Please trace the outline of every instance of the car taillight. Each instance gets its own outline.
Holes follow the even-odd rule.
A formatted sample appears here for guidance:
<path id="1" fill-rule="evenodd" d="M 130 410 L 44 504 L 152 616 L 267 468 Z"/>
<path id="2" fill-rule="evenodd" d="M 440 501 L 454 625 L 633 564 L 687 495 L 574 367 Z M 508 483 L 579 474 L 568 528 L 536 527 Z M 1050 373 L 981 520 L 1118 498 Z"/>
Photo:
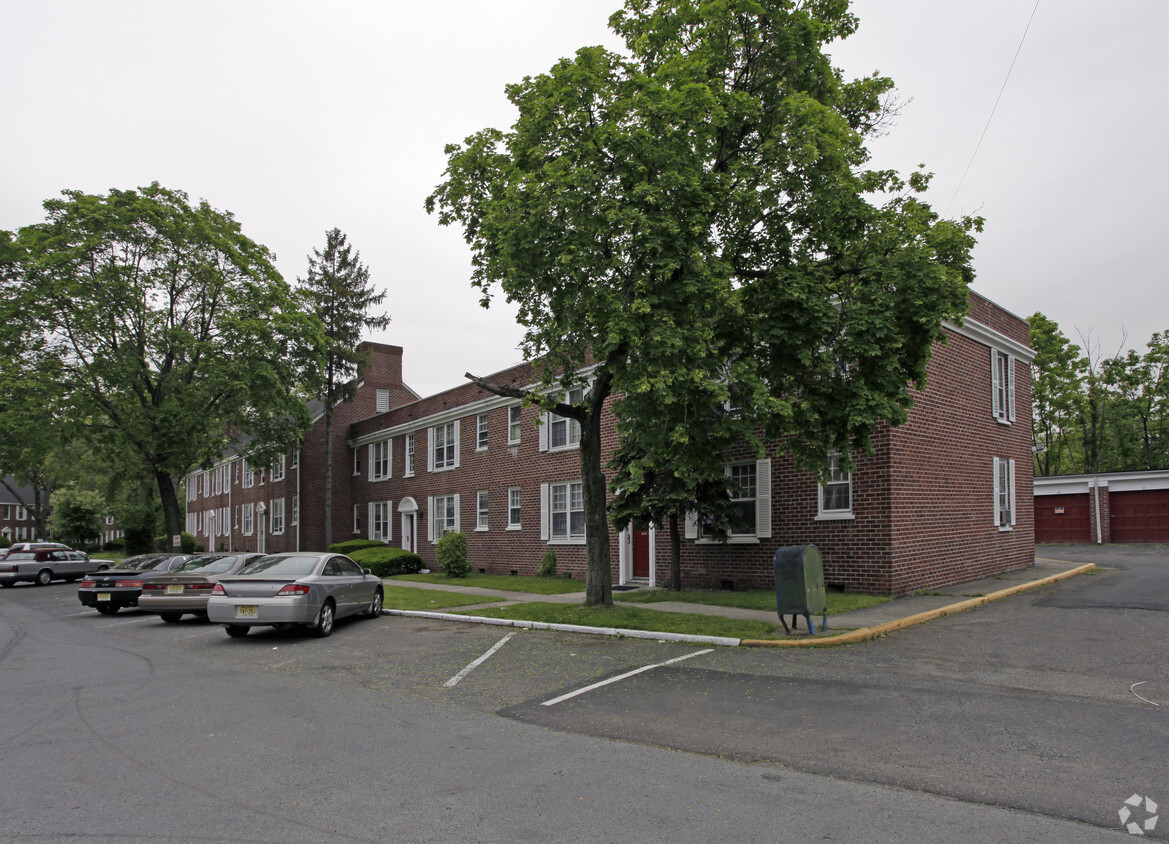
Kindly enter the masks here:
<path id="1" fill-rule="evenodd" d="M 143 590 L 162 590 L 165 588 L 163 584 L 150 583 L 146 583 L 142 585 Z"/>
<path id="2" fill-rule="evenodd" d="M 206 583 L 195 583 L 191 584 L 185 584 L 185 590 L 192 591 L 207 590 L 212 589 L 212 584 Z"/>
<path id="3" fill-rule="evenodd" d="M 13 573 L 17 571 L 17 567 L 12 565 L 6 566 L 0 566 L 0 572 L 4 572 Z"/>
<path id="4" fill-rule="evenodd" d="M 227 595 L 226 591 L 222 585 L 217 582 L 212 590 L 212 595 Z"/>
<path id="5" fill-rule="evenodd" d="M 139 580 L 124 580 L 117 583 L 116 585 L 120 587 L 137 588 L 143 588 L 143 581 Z"/>
<path id="6" fill-rule="evenodd" d="M 308 585 L 293 583 L 285 586 L 277 593 L 277 597 L 282 596 L 291 596 L 307 594 L 311 589 Z"/>
<path id="7" fill-rule="evenodd" d="M 89 579 L 84 579 L 80 581 L 79 586 L 83 588 L 86 587 L 93 587 L 96 585 L 96 581 Z"/>

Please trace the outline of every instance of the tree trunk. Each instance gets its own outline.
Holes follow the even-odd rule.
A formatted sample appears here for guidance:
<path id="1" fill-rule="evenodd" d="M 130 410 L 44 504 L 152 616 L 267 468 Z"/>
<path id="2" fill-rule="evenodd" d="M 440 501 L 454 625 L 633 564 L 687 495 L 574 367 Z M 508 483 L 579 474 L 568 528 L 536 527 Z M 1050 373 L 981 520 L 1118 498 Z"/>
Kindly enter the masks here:
<path id="1" fill-rule="evenodd" d="M 583 499 L 586 525 L 586 549 L 587 557 L 585 606 L 612 606 L 612 576 L 610 562 L 610 543 L 607 513 L 607 485 L 602 466 L 602 444 L 601 431 L 602 409 L 609 392 L 610 377 L 602 371 L 596 378 L 587 396 L 589 407 L 587 418 L 581 421 L 580 451 Z"/>
<path id="2" fill-rule="evenodd" d="M 171 537 L 180 536 L 183 527 L 182 516 L 177 499 L 177 492 L 172 478 L 168 473 L 155 469 L 155 476 L 164 515 L 165 533 L 167 546 L 171 548 Z"/>
<path id="3" fill-rule="evenodd" d="M 671 544 L 671 577 L 670 590 L 682 591 L 682 580 L 680 562 L 681 540 L 678 515 L 673 512 L 669 517 L 669 525 Z"/>
<path id="4" fill-rule="evenodd" d="M 327 406 L 325 417 L 325 468 L 324 491 L 324 550 L 327 550 L 333 543 L 332 528 L 333 530 L 332 507 L 333 477 L 333 442 L 332 438 L 333 424 L 333 417 L 332 408 Z"/>

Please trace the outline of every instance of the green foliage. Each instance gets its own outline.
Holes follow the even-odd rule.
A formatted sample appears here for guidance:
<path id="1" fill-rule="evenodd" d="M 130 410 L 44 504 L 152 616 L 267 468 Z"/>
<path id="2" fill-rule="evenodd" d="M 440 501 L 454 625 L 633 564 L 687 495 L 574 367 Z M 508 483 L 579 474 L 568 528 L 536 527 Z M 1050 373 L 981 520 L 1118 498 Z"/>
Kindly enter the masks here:
<path id="1" fill-rule="evenodd" d="M 383 542 L 377 540 L 365 539 L 352 539 L 346 541 L 332 544 L 327 547 L 329 552 L 350 555 L 355 551 L 362 549 L 375 548 L 387 548 L 388 546 Z"/>
<path id="2" fill-rule="evenodd" d="M 467 576 L 471 569 L 467 553 L 467 538 L 464 533 L 456 531 L 444 534 L 439 540 L 436 546 L 436 553 L 438 564 L 446 576 L 452 578 L 462 578 Z"/>
<path id="3" fill-rule="evenodd" d="M 68 485 L 54 492 L 53 499 L 53 513 L 49 521 L 53 533 L 63 541 L 76 547 L 92 542 L 101 535 L 101 522 L 107 510 L 106 504 L 99 494 L 91 490 L 82 489 L 74 485 Z"/>
<path id="4" fill-rule="evenodd" d="M 9 548 L 12 544 L 12 540 L 6 535 L 0 533 L 0 548 Z"/>
<path id="5" fill-rule="evenodd" d="M 184 531 L 180 533 L 181 543 L 181 553 L 190 554 L 204 551 L 202 544 L 196 542 L 194 536 Z M 173 551 L 169 536 L 159 536 L 154 538 L 152 551 L 156 552 L 165 553 Z"/>
<path id="6" fill-rule="evenodd" d="M 553 549 L 549 548 L 544 555 L 538 570 L 537 575 L 541 577 L 555 577 L 557 572 L 557 560 Z"/>
<path id="7" fill-rule="evenodd" d="M 466 577 L 460 579 L 460 586 L 489 590 L 523 592 L 547 595 L 569 594 L 582 591 L 581 584 L 566 576 L 549 578 L 486 574 L 471 571 Z M 428 583 L 450 583 L 445 573 L 421 573 L 401 576 L 399 580 Z"/>
<path id="8" fill-rule="evenodd" d="M 418 555 L 400 548 L 381 547 L 361 549 L 352 552 L 348 555 L 362 567 L 367 568 L 376 576 L 385 577 L 402 574 L 411 574 L 419 572 L 423 566 L 423 561 Z"/>

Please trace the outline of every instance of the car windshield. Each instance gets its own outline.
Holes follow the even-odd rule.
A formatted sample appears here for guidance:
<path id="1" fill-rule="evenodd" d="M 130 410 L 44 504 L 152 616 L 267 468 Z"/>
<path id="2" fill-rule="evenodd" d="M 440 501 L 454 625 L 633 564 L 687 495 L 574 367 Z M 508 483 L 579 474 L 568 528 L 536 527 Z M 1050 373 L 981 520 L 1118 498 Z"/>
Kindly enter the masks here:
<path id="1" fill-rule="evenodd" d="M 254 575 L 259 574 L 297 577 L 311 574 L 319 562 L 319 558 L 315 556 L 271 556 L 262 558 L 251 563 L 241 570 L 240 575 Z"/>
<path id="2" fill-rule="evenodd" d="M 168 558 L 164 556 L 141 556 L 137 557 L 130 557 L 115 567 L 121 570 L 128 570 L 143 571 L 152 569 L 158 566 Z"/>
<path id="3" fill-rule="evenodd" d="M 215 555 L 206 555 L 194 557 L 173 569 L 173 573 L 181 573 L 196 572 L 206 574 L 222 573 L 230 570 L 236 561 L 236 557 L 232 555 L 227 556 Z"/>

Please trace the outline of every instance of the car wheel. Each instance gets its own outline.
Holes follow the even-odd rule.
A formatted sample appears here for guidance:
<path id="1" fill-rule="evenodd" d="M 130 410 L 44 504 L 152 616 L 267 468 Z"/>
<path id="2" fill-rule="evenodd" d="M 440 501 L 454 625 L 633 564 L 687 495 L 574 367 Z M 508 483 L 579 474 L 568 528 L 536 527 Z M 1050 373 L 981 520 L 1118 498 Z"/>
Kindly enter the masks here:
<path id="1" fill-rule="evenodd" d="M 228 635 L 233 638 L 240 638 L 246 636 L 249 631 L 249 627 L 245 625 L 232 625 L 223 625 Z"/>
<path id="2" fill-rule="evenodd" d="M 333 631 L 335 616 L 335 610 L 331 600 L 326 600 L 319 613 L 316 625 L 313 629 L 315 635 L 319 638 L 324 638 L 329 636 Z"/>
<path id="3" fill-rule="evenodd" d="M 176 623 L 180 621 L 182 613 L 166 612 L 168 613 L 160 613 L 160 616 L 163 621 L 167 623 Z"/>
<path id="4" fill-rule="evenodd" d="M 383 603 L 383 592 L 379 587 L 376 592 L 366 613 L 367 618 L 376 618 L 381 616 Z"/>
<path id="5" fill-rule="evenodd" d="M 105 571 L 109 569 L 109 565 L 102 565 L 96 570 L 101 571 Z"/>
<path id="6" fill-rule="evenodd" d="M 100 604 L 95 607 L 99 612 L 105 615 L 112 615 L 118 613 L 119 607 L 115 605 L 105 604 Z"/>
<path id="7" fill-rule="evenodd" d="M 52 578 L 52 572 L 47 569 L 43 569 L 37 573 L 35 580 L 36 585 L 41 586 L 50 585 Z"/>

